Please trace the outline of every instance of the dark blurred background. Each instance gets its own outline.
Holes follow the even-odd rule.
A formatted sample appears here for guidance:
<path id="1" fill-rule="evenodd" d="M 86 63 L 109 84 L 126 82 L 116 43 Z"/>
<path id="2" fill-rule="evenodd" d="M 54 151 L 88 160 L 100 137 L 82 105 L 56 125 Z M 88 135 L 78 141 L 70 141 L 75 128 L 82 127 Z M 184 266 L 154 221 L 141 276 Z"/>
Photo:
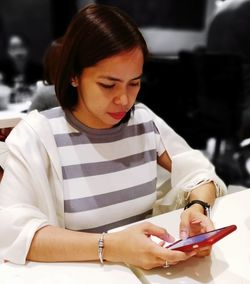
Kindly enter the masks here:
<path id="1" fill-rule="evenodd" d="M 4 47 L 4 41 L 8 34 L 23 32 L 31 41 L 31 47 L 30 51 L 33 58 L 38 61 L 41 60 L 44 52 L 51 40 L 62 35 L 73 15 L 77 10 L 77 5 L 75 0 L 44 0 L 40 1 L 24 0 L 17 1 L 13 0 L 0 0 L 0 23 L 1 47 Z"/>
<path id="2" fill-rule="evenodd" d="M 94 1 L 84 0 L 45 0 L 41 1 L 23 0 L 16 1 L 14 0 L 0 0 L 0 25 L 1 45 L 3 45 L 5 35 L 16 32 L 20 32 L 24 33 L 31 39 L 33 47 L 31 51 L 32 55 L 35 59 L 40 60 L 46 47 L 50 41 L 62 35 L 75 12 L 83 6 Z M 206 19 L 208 15 L 212 10 L 213 5 L 204 0 L 191 0 L 187 1 L 179 0 L 157 0 L 151 1 L 139 0 L 135 1 L 121 0 L 102 0 L 96 2 L 118 6 L 128 12 L 135 20 L 140 27 L 145 28 L 155 27 L 161 29 L 185 30 L 202 31 L 205 29 Z M 194 44 L 199 43 L 201 35 L 195 34 L 189 38 L 182 33 L 179 37 L 170 41 L 180 41 L 185 45 L 189 45 L 185 42 L 193 40 Z M 158 50 L 153 50 L 154 53 L 160 53 L 161 48 L 166 51 L 162 53 L 168 53 L 170 47 L 166 46 L 162 42 L 162 46 L 158 46 Z M 175 43 L 168 42 L 169 46 Z M 149 43 L 150 46 L 154 44 L 152 39 L 152 44 Z M 214 0 L 209 0 L 209 1 L 214 2 Z M 157 37 L 157 31 L 155 36 Z"/>
<path id="3" fill-rule="evenodd" d="M 140 101 L 144 102 L 173 127 L 177 132 L 183 136 L 192 147 L 202 150 L 214 163 L 218 172 L 228 184 L 250 185 L 249 171 L 246 166 L 250 150 L 249 142 L 241 143 L 250 137 L 250 113 L 245 106 L 246 86 L 244 79 L 244 70 L 249 68 L 241 54 L 230 49 L 225 39 L 224 45 L 229 49 L 216 50 L 207 46 L 209 28 L 217 12 L 222 4 L 234 0 L 138 0 L 134 1 L 124 0 L 97 0 L 96 2 L 120 7 L 132 17 L 138 25 L 147 41 L 151 56 L 145 64 L 141 91 L 138 97 Z M 34 61 L 41 62 L 45 51 L 51 42 L 63 35 L 72 17 L 82 6 L 96 1 L 84 0 L 45 0 L 41 1 L 23 0 L 0 0 L 0 59 L 4 54 L 6 39 L 10 34 L 22 32 L 30 41 L 30 56 Z M 242 112 L 246 112 L 247 129 L 242 132 Z M 215 39 L 221 38 L 223 32 L 219 32 Z M 250 75 L 246 81 L 250 82 Z"/>

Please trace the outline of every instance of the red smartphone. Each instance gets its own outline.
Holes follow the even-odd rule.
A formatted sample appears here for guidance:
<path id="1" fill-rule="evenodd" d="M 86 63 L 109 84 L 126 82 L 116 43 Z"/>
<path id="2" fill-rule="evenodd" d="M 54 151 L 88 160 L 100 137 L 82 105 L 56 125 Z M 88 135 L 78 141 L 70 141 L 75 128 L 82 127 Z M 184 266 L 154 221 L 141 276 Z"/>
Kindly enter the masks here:
<path id="1" fill-rule="evenodd" d="M 193 236 L 183 240 L 180 240 L 171 244 L 166 247 L 173 250 L 180 250 L 178 251 L 188 252 L 201 247 L 210 246 L 234 231 L 237 229 L 237 225 L 230 225 L 225 227 L 224 227 L 207 232 L 196 235 Z"/>

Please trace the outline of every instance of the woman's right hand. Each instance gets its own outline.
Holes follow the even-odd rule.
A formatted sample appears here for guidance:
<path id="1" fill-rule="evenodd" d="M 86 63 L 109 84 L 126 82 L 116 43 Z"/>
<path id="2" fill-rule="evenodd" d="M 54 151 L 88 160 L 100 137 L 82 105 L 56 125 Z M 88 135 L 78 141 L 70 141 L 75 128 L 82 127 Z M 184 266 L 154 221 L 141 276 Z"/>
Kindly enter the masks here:
<path id="1" fill-rule="evenodd" d="M 181 261 L 185 261 L 197 253 L 195 251 L 187 253 L 172 250 L 162 247 L 162 244 L 156 244 L 149 236 L 156 236 L 166 242 L 173 242 L 174 239 L 165 229 L 148 222 L 143 222 L 129 227 L 126 229 L 113 233 L 109 233 L 105 235 L 105 239 L 104 258 L 109 261 L 116 262 L 122 262 L 145 269 L 150 269 L 157 267 L 165 266 L 166 264 L 173 265 Z"/>

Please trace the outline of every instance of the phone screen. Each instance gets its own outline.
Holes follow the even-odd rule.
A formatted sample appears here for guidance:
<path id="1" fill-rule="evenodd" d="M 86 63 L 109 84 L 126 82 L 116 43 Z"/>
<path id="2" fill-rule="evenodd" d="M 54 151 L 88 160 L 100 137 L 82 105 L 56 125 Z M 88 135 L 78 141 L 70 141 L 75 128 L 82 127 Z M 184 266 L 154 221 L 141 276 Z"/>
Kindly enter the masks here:
<path id="1" fill-rule="evenodd" d="M 175 249 L 184 251 L 188 251 L 202 246 L 208 246 L 213 244 L 227 235 L 232 232 L 238 228 L 234 225 L 232 225 L 225 227 L 221 228 L 211 231 L 193 236 L 183 240 L 180 240 L 166 247 L 170 249 Z"/>

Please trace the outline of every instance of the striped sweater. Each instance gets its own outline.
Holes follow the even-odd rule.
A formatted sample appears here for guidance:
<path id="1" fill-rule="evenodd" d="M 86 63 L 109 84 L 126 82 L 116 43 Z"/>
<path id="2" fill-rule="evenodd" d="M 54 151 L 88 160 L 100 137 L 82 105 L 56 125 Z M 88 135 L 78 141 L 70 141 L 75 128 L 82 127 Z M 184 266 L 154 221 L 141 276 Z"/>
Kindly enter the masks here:
<path id="1" fill-rule="evenodd" d="M 110 129 L 91 129 L 80 123 L 71 113 L 64 111 L 59 107 L 41 113 L 50 120 L 49 121 L 58 149 L 61 165 L 63 180 L 65 227 L 74 230 L 96 232 L 100 232 L 143 219 L 150 213 L 156 198 L 157 158 L 164 150 L 157 128 L 145 109 L 136 106 L 129 122 Z"/>

